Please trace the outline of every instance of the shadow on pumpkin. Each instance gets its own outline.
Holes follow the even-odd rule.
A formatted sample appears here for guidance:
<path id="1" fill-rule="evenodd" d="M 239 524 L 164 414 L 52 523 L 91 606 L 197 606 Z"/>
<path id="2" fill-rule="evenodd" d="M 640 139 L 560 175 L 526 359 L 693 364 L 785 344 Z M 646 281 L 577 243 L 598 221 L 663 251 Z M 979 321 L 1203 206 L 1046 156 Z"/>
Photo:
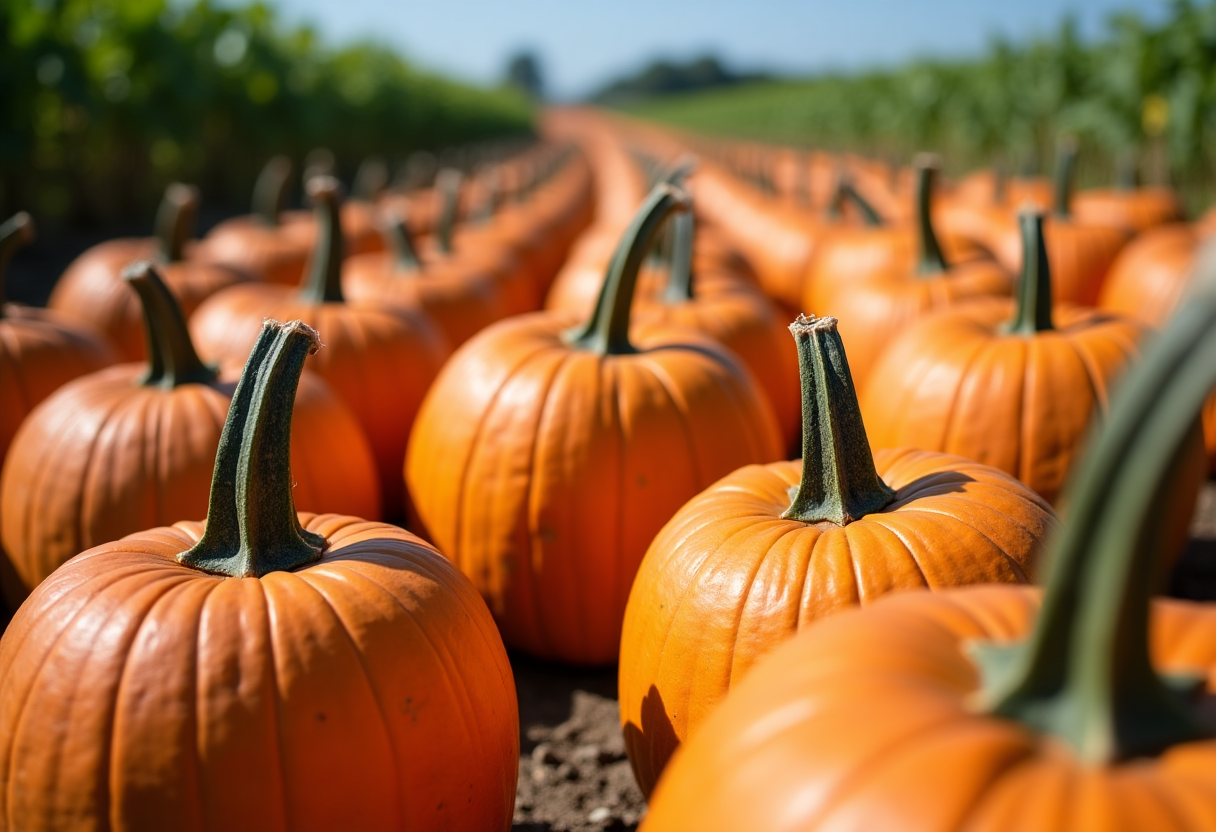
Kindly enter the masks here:
<path id="1" fill-rule="evenodd" d="M 663 769 L 680 744 L 659 691 L 653 684 L 642 700 L 640 727 L 631 722 L 624 725 L 623 730 L 627 752 L 636 780 L 644 795 L 648 798 Z"/>

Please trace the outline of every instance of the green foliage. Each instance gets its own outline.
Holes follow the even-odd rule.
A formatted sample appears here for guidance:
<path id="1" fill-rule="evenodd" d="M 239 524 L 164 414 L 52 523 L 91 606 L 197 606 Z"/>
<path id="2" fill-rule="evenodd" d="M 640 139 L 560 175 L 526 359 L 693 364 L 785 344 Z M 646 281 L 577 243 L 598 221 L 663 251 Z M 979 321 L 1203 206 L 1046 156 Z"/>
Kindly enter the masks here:
<path id="1" fill-rule="evenodd" d="M 475 89 L 415 70 L 389 50 L 368 43 L 327 50 L 309 28 L 290 30 L 278 23 L 269 7 L 258 3 L 239 9 L 217 8 L 202 0 L 189 5 L 165 0 L 5 0 L 0 12 L 0 217 L 26 207 L 43 217 L 95 221 L 147 215 L 166 183 L 176 178 L 201 184 L 207 198 L 232 205 L 246 202 L 258 167 L 271 155 L 284 152 L 299 161 L 309 149 L 323 145 L 334 152 L 340 172 L 351 172 L 364 155 L 375 153 L 399 160 L 410 152 L 531 131 L 531 104 L 514 91 Z"/>
<path id="2" fill-rule="evenodd" d="M 1198 4 L 1177 0 L 1167 21 L 1154 27 L 1129 14 L 1112 18 L 1105 38 L 1095 44 L 1080 43 L 1068 19 L 1053 38 L 1018 45 L 996 40 L 982 60 L 914 62 L 897 70 L 748 85 L 725 90 L 654 99 L 628 107 L 633 113 L 699 132 L 904 158 L 921 149 L 941 151 L 955 173 L 1002 160 L 1011 167 L 1045 170 L 1059 134 L 1074 133 L 1082 144 L 1081 181 L 1110 181 L 1118 154 L 1138 148 L 1143 172 L 1150 181 L 1171 177 L 1193 208 L 1206 207 L 1216 190 L 1212 156 L 1216 151 L 1216 3 Z"/>

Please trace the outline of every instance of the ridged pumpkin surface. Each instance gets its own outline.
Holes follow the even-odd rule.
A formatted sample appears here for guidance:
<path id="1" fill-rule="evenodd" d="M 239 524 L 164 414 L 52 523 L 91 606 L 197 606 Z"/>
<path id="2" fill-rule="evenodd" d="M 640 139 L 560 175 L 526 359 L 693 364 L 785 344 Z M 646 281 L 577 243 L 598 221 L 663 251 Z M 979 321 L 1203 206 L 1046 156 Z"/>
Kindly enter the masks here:
<path id="1" fill-rule="evenodd" d="M 713 341 L 682 330 L 636 327 L 629 333 L 637 353 L 611 356 L 572 347 L 562 337 L 578 319 L 541 312 L 496 324 L 463 346 L 444 367 L 418 414 L 406 464 L 406 478 L 414 504 L 433 541 L 472 579 L 496 615 L 506 643 L 539 655 L 588 664 L 613 662 L 617 657 L 621 622 L 632 578 L 651 539 L 682 503 L 722 475 L 744 464 L 780 458 L 780 433 L 770 407 L 747 370 Z"/>
<path id="2" fill-rule="evenodd" d="M 962 458 L 911 449 L 879 451 L 874 458 L 877 473 L 897 493 L 891 505 L 843 526 L 781 518 L 801 477 L 801 460 L 746 467 L 729 475 L 687 503 L 657 536 L 642 564 L 629 600 L 622 637 L 619 686 L 622 725 L 636 778 L 647 795 L 678 745 L 690 738 L 727 693 L 744 678 L 758 658 L 818 619 L 895 591 L 995 582 L 1026 582 L 1055 522 L 1051 509 L 1041 498 L 1006 474 Z"/>
<path id="3" fill-rule="evenodd" d="M 886 600 L 871 609 L 839 615 L 788 641 L 758 666 L 675 757 L 651 801 L 643 832 L 878 830 L 883 829 L 984 832 L 1197 832 L 1216 828 L 1216 804 L 1211 785 L 1216 763 L 1216 741 L 1179 744 L 1156 758 L 1144 758 L 1108 768 L 1083 766 L 1064 743 L 1037 735 L 1016 722 L 975 713 L 968 703 L 980 680 L 966 650 L 973 641 L 1013 642 L 1027 637 L 1042 596 L 1036 588 L 981 587 L 942 593 L 911 593 Z M 1216 609 L 1211 605 L 1157 600 L 1152 606 L 1151 649 L 1154 665 L 1164 672 L 1200 672 L 1209 694 L 1216 692 Z"/>
<path id="4" fill-rule="evenodd" d="M 272 572 L 259 579 L 208 575 L 175 562 L 203 533 L 198 522 L 154 529 L 87 551 L 46 581 L 18 612 L 0 644 L 0 825 L 13 830 L 260 830 L 509 830 L 518 766 L 518 722 L 512 673 L 492 620 L 470 584 L 429 545 L 398 528 L 348 517 L 299 515 L 304 527 L 329 541 L 321 560 L 291 572 Z"/>

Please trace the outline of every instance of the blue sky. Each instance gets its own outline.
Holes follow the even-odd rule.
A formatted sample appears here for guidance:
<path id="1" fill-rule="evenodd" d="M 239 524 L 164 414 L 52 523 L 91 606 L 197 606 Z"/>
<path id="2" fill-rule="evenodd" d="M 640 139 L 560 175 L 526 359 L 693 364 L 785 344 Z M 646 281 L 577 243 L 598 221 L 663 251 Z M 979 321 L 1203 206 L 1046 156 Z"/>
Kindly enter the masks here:
<path id="1" fill-rule="evenodd" d="M 1154 21 L 1168 14 L 1169 0 L 805 0 L 801 2 L 717 0 L 510 0 L 268 0 L 288 22 L 315 24 L 330 43 L 369 38 L 394 46 L 421 65 L 479 84 L 497 81 L 510 54 L 525 46 L 539 55 L 550 91 L 560 98 L 578 97 L 660 55 L 682 59 L 713 51 L 737 69 L 768 69 L 790 74 L 807 74 L 827 68 L 850 69 L 894 63 L 918 56 L 962 56 L 981 53 L 995 34 L 1017 41 L 1056 31 L 1065 14 L 1073 15 L 1084 37 L 1100 36 L 1111 13 L 1129 10 Z"/>

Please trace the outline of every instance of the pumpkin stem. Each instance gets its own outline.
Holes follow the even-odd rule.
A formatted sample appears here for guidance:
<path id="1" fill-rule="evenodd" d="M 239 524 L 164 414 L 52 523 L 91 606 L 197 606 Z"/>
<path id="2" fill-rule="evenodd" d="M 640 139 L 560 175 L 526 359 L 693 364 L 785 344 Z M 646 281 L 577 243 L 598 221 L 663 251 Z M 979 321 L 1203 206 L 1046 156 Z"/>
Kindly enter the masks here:
<path id="1" fill-rule="evenodd" d="M 365 158 L 358 168 L 352 185 L 351 196 L 353 200 L 370 203 L 374 202 L 387 186 L 389 181 L 389 175 L 388 168 L 383 158 L 376 156 L 370 156 Z"/>
<path id="2" fill-rule="evenodd" d="M 876 471 L 836 318 L 800 315 L 790 327 L 796 342 L 799 360 L 802 394 L 802 473 L 799 486 L 792 490 L 792 503 L 781 517 L 808 523 L 830 522 L 843 526 L 883 508 L 894 500 L 895 492 L 882 481 Z"/>
<path id="3" fill-rule="evenodd" d="M 1071 199 L 1078 146 L 1076 140 L 1071 137 L 1066 137 L 1060 140 L 1057 154 L 1054 178 L 1054 216 L 1060 219 L 1069 219 L 1071 215 Z"/>
<path id="4" fill-rule="evenodd" d="M 919 254 L 917 275 L 933 275 L 948 271 L 949 266 L 945 258 L 932 225 L 931 206 L 934 187 L 937 176 L 941 168 L 941 159 L 933 154 L 920 154 L 914 159 L 915 177 L 916 213 L 918 234 Z"/>
<path id="5" fill-rule="evenodd" d="M 1006 162 L 1004 156 L 999 156 L 992 167 L 993 184 L 992 199 L 992 204 L 997 205 L 1003 205 L 1007 199 L 1008 189 L 1008 180 L 1009 176 Z"/>
<path id="6" fill-rule="evenodd" d="M 178 302 L 149 261 L 138 261 L 124 269 L 123 278 L 138 294 L 143 311 L 149 366 L 148 371 L 141 383 L 146 386 L 157 386 L 167 389 L 190 383 L 207 384 L 219 377 L 216 369 L 202 362 L 195 349 Z"/>
<path id="7" fill-rule="evenodd" d="M 381 230 L 391 252 L 395 271 L 400 272 L 418 272 L 422 270 L 422 264 L 417 252 L 412 231 L 408 225 L 407 214 L 404 208 L 397 208 L 386 213 Z"/>
<path id="8" fill-rule="evenodd" d="M 451 254 L 453 249 L 453 233 L 457 218 L 460 192 L 463 184 L 463 175 L 459 170 L 452 168 L 445 168 L 437 174 L 434 188 L 440 203 L 436 229 L 436 240 L 440 251 L 445 254 Z"/>
<path id="9" fill-rule="evenodd" d="M 1161 519 L 1168 511 L 1169 485 L 1190 450 L 1189 439 L 1203 403 L 1216 381 L 1216 296 L 1210 287 L 1194 293 L 1124 381 L 1105 425 L 1079 467 L 1068 490 L 1068 519 L 1053 541 L 1045 597 L 1032 635 L 1019 645 L 974 644 L 972 656 L 981 671 L 982 685 L 976 703 L 983 708 L 1064 740 L 1086 764 L 1099 766 L 1130 757 L 1158 753 L 1172 745 L 1211 736 L 1188 700 L 1202 685 L 1202 677 L 1163 678 L 1152 667 L 1148 636 L 1150 600 L 1162 548 Z"/>
<path id="10" fill-rule="evenodd" d="M 612 355 L 637 352 L 628 339 L 631 307 L 639 270 L 657 230 L 673 212 L 686 211 L 690 205 L 688 195 L 669 184 L 661 183 L 654 187 L 634 217 L 612 257 L 592 316 L 585 325 L 566 334 L 567 341 L 575 347 Z"/>
<path id="11" fill-rule="evenodd" d="M 841 171 L 837 177 L 835 190 L 828 209 L 828 216 L 835 218 L 843 217 L 843 208 L 846 201 L 852 203 L 860 213 L 864 224 L 868 227 L 881 227 L 885 224 L 880 214 L 854 187 L 851 176 L 847 172 Z"/>
<path id="12" fill-rule="evenodd" d="M 8 265 L 13 255 L 19 250 L 33 241 L 35 232 L 32 219 L 27 212 L 21 211 L 0 225 L 0 318 L 4 317 L 3 309 L 5 301 L 4 286 Z"/>
<path id="13" fill-rule="evenodd" d="M 1003 331 L 1007 333 L 1028 335 L 1053 329 L 1052 310 L 1052 292 L 1050 268 L 1043 236 L 1043 213 L 1036 209 L 1030 208 L 1020 211 L 1018 216 L 1023 245 L 1023 258 L 1016 310 L 1013 318 L 1004 325 Z"/>
<path id="14" fill-rule="evenodd" d="M 1138 152 L 1133 148 L 1129 148 L 1120 152 L 1116 159 L 1116 178 L 1115 185 L 1117 191 L 1133 191 L 1138 187 L 1139 171 L 1139 165 Z"/>
<path id="15" fill-rule="evenodd" d="M 675 305 L 695 299 L 694 287 L 695 277 L 693 270 L 693 254 L 695 230 L 694 213 L 690 210 L 675 215 L 670 219 L 671 253 L 667 283 L 662 300 L 666 303 Z"/>
<path id="16" fill-rule="evenodd" d="M 285 156 L 280 155 L 270 159 L 260 172 L 255 183 L 252 200 L 252 214 L 259 223 L 267 227 L 274 228 L 279 225 L 279 215 L 283 209 L 286 199 L 287 187 L 290 180 L 292 167 L 290 160 Z"/>
<path id="17" fill-rule="evenodd" d="M 794 192 L 796 204 L 801 208 L 807 209 L 811 207 L 810 188 L 810 179 L 812 171 L 811 160 L 811 151 L 807 149 L 800 149 L 795 151 L 795 173 Z"/>
<path id="18" fill-rule="evenodd" d="M 490 166 L 481 177 L 485 191 L 484 198 L 474 214 L 473 220 L 480 224 L 486 224 L 492 221 L 500 205 L 502 189 L 501 174 L 497 166 Z"/>
<path id="19" fill-rule="evenodd" d="M 174 182 L 167 187 L 157 212 L 155 223 L 155 230 L 159 248 L 159 260 L 167 263 L 183 261 L 185 243 L 192 238 L 196 224 L 199 195 L 196 187 Z"/>
<path id="20" fill-rule="evenodd" d="M 234 577 L 261 577 L 272 571 L 289 571 L 320 558 L 325 539 L 301 528 L 293 503 L 290 464 L 290 429 L 295 395 L 305 358 L 321 346 L 317 332 L 299 321 L 284 323 L 266 320 L 237 386 L 219 442 L 204 535 L 194 547 L 176 557 L 179 562 L 201 571 Z"/>
<path id="21" fill-rule="evenodd" d="M 682 188 L 688 177 L 696 170 L 698 163 L 697 158 L 689 153 L 677 158 L 665 168 L 659 168 L 656 184 L 663 183 Z"/>
<path id="22" fill-rule="evenodd" d="M 306 188 L 309 196 L 314 203 L 317 226 L 317 237 L 314 245 L 301 294 L 303 301 L 311 303 L 343 303 L 344 299 L 341 288 L 341 269 L 344 251 L 344 243 L 341 225 L 341 186 L 333 176 L 319 175 L 309 179 Z"/>

